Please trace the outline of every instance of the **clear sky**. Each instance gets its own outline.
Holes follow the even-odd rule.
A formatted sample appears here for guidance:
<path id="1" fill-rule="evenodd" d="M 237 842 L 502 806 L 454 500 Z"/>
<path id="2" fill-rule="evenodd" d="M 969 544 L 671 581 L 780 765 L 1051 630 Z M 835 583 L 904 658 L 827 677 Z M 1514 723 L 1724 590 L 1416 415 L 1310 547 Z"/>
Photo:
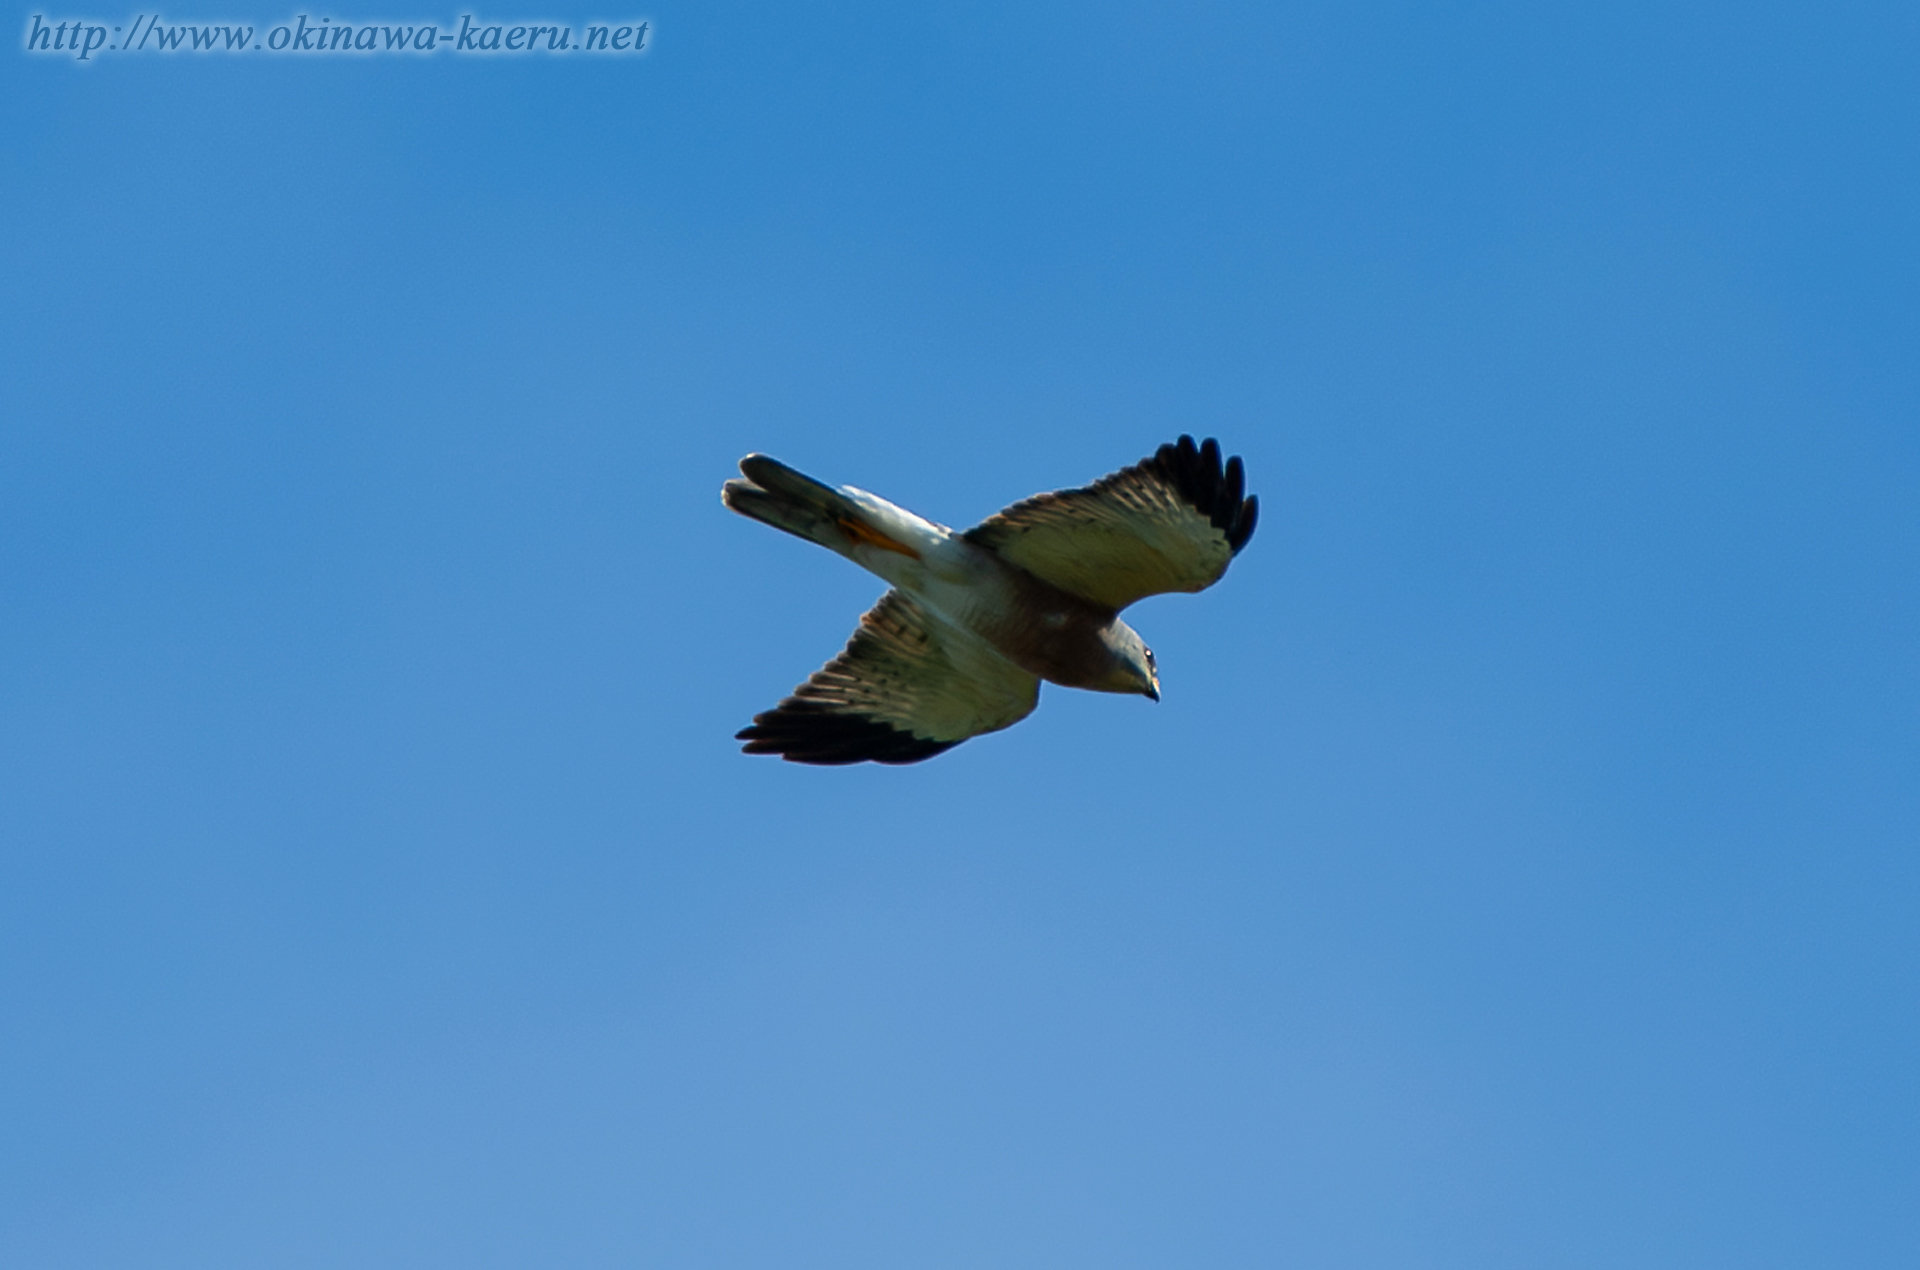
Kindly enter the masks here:
<path id="1" fill-rule="evenodd" d="M 662 3 L 626 14 L 565 4 L 482 17 L 651 22 L 643 56 L 317 56 L 4 53 L 0 111 L 0 1264 L 25 1267 L 1384 1267 L 1913 1267 L 1920 1242 L 1920 20 L 1911 4 L 840 4 Z M 1033 719 L 914 768 L 811 769 L 739 755 L 732 733 L 838 650 L 882 584 L 828 553 L 725 512 L 717 490 L 752 449 L 961 526 L 1031 492 L 1090 481 L 1183 432 L 1219 436 L 1263 501 L 1261 529 L 1220 586 L 1130 612 L 1160 658 L 1164 702 L 1047 690 Z M 165 20 L 280 24 L 299 11 L 208 3 Z M 461 13 L 372 6 L 336 22 L 459 21 Z"/>

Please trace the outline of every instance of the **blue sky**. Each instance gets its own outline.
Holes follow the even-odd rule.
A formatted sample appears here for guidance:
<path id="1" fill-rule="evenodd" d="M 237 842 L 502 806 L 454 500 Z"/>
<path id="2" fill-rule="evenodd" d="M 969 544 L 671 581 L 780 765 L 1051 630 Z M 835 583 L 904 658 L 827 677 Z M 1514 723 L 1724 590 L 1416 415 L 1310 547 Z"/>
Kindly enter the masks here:
<path id="1" fill-rule="evenodd" d="M 716 4 L 497 13 L 501 19 L 648 18 L 655 44 L 641 59 L 9 57 L 0 112 L 0 1261 L 24 1266 L 1323 1267 L 1910 1266 L 1920 1254 L 1920 933 L 1920 506 L 1919 17 L 1902 5 L 818 6 Z M 1129 614 L 1160 655 L 1163 703 L 1046 690 L 1033 719 L 912 769 L 815 770 L 740 756 L 730 734 L 836 651 L 882 586 L 830 554 L 725 513 L 717 487 L 752 449 L 955 524 L 1128 463 L 1184 431 L 1244 454 L 1263 524 L 1222 585 Z M 289 19 L 258 5 L 166 15 L 174 22 Z M 355 9 L 360 22 L 460 15 Z"/>

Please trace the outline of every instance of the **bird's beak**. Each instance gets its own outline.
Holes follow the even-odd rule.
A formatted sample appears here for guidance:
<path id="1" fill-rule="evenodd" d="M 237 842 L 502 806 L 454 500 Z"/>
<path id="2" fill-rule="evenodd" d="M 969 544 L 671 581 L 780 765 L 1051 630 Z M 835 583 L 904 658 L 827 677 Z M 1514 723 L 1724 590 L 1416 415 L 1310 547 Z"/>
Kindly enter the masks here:
<path id="1" fill-rule="evenodd" d="M 1144 694 L 1151 700 L 1157 703 L 1160 699 L 1160 693 L 1157 675 L 1150 680 L 1148 687 L 1144 690 Z"/>

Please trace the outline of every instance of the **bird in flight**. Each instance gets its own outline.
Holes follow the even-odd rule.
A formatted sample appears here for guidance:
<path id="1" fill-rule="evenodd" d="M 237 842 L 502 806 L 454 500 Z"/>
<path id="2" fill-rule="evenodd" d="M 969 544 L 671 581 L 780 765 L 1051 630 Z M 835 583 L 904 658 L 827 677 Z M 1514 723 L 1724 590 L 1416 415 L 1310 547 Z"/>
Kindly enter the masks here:
<path id="1" fill-rule="evenodd" d="M 738 464 L 744 477 L 724 484 L 722 501 L 733 511 L 827 547 L 886 580 L 893 587 L 864 617 L 845 650 L 737 735 L 745 751 L 808 764 L 913 763 L 932 757 L 972 737 L 1008 727 L 1034 711 L 1041 679 L 1063 686 L 1160 698 L 1154 654 L 1118 612 L 1145 596 L 1175 591 L 1198 592 L 1218 580 L 1255 530 L 1258 498 L 1244 495 L 1244 469 L 1238 455 L 1222 462 L 1218 442 L 1183 436 L 1142 461 L 1084 487 L 1042 494 L 1012 505 L 969 530 L 956 532 L 852 486 L 829 487 L 763 454 L 749 455 Z"/>

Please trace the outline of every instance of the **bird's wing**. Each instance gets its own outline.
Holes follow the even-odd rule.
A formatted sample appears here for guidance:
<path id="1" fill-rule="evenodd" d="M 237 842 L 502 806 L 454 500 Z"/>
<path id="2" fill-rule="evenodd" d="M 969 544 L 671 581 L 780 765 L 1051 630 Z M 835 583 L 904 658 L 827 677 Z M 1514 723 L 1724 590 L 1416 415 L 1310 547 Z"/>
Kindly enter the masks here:
<path id="1" fill-rule="evenodd" d="M 1118 610 L 1145 596 L 1173 591 L 1199 591 L 1215 582 L 1250 538 L 1257 518 L 1257 498 L 1244 496 L 1244 471 L 1238 455 L 1227 460 L 1223 471 L 1218 443 L 1210 438 L 1199 446 L 1183 435 L 1176 444 L 1163 445 L 1153 456 L 1085 487 L 1039 495 L 1008 507 L 965 533 L 964 537 L 1062 589 Z"/>
<path id="2" fill-rule="evenodd" d="M 790 761 L 817 764 L 847 764 L 865 760 L 901 765 L 929 758 L 971 737 L 1010 726 L 1036 708 L 1039 680 L 984 645 L 938 622 L 911 599 L 895 589 L 865 614 L 847 647 L 790 696 L 737 734 L 749 754 L 777 754 Z"/>

